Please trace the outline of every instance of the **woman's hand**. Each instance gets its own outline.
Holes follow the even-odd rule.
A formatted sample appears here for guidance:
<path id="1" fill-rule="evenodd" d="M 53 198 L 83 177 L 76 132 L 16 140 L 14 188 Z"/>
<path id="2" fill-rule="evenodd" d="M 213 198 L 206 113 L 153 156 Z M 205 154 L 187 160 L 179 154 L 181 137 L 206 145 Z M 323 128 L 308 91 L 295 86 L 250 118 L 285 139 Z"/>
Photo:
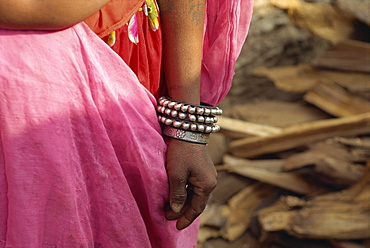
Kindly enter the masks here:
<path id="1" fill-rule="evenodd" d="M 217 180 L 216 178 L 217 174 L 214 165 L 208 153 L 206 145 L 192 143 L 175 139 L 171 139 L 169 142 L 167 157 L 167 170 L 170 186 L 170 208 L 166 213 L 166 218 L 170 220 L 178 220 L 176 227 L 180 230 L 185 228 L 188 226 L 202 213 L 206 206 L 209 197 L 211 193 L 216 186 Z"/>
<path id="2" fill-rule="evenodd" d="M 200 105 L 200 83 L 202 52 L 202 46 L 204 27 L 204 15 L 206 0 L 158 0 L 161 16 L 161 20 L 163 39 L 163 52 L 164 80 L 166 84 L 168 97 L 184 102 L 197 105 Z M 167 220 L 177 220 L 177 228 L 180 230 L 186 228 L 201 214 L 205 207 L 210 194 L 216 186 L 216 172 L 211 159 L 207 151 L 207 146 L 173 139 L 169 141 L 167 157 L 167 169 L 170 186 L 170 208 L 166 213 Z"/>

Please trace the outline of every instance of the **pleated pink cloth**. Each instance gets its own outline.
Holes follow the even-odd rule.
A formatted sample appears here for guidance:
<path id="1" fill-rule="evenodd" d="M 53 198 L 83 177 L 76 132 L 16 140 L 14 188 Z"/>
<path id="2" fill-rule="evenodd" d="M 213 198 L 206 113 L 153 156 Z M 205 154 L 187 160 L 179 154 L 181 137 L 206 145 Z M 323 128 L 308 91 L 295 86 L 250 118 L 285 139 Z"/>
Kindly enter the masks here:
<path id="1" fill-rule="evenodd" d="M 27 248 L 93 247 L 116 248 L 126 247 L 139 248 L 190 248 L 196 246 L 199 221 L 182 231 L 176 231 L 175 222 L 165 220 L 163 207 L 168 200 L 168 184 L 165 166 L 166 147 L 156 115 L 156 100 L 140 83 L 128 66 L 98 37 L 85 24 L 81 23 L 58 32 L 0 30 L 0 247 Z M 230 64 L 218 75 L 233 74 L 230 69 L 245 38 L 247 26 L 236 35 L 236 25 L 225 21 L 222 28 L 230 31 L 219 30 L 220 36 L 229 34 L 229 43 L 217 49 L 227 49 L 228 53 L 222 52 L 223 60 Z M 203 100 L 210 100 L 215 104 L 225 96 L 231 80 L 215 81 L 213 76 L 209 83 L 220 89 L 213 93 L 202 91 Z M 251 4 L 245 11 L 240 9 L 242 1 L 225 1 L 239 6 L 239 14 L 233 21 L 239 19 L 242 11 L 250 21 Z M 207 44 L 216 44 L 216 34 Z M 209 74 L 218 73 L 209 66 Z M 213 47 L 209 46 L 207 54 L 212 54 Z M 207 84 L 206 80 L 202 83 L 204 88 Z M 239 23 L 248 26 L 247 22 Z"/>

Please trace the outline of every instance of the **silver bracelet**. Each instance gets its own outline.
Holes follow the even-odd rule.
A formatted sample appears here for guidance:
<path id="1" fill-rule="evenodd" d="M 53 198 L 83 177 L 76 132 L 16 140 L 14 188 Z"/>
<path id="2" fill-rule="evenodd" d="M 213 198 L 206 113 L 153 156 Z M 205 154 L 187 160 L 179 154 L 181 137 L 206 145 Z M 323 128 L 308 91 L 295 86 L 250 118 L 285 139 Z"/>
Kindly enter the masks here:
<path id="1" fill-rule="evenodd" d="M 169 117 L 172 117 L 177 118 L 183 120 L 188 120 L 192 122 L 206 123 L 208 124 L 212 123 L 216 123 L 218 120 L 219 119 L 215 116 L 206 116 L 202 115 L 190 114 L 175 110 L 175 109 L 166 108 L 166 107 L 158 105 L 157 107 L 157 111 L 160 113 Z"/>
<path id="2" fill-rule="evenodd" d="M 183 130 L 168 126 L 164 126 L 163 132 L 163 136 L 164 135 L 168 137 L 184 141 L 186 141 L 199 144 L 208 144 L 209 138 L 210 135 L 208 134 L 203 133 L 199 133 L 188 131 Z"/>
<path id="3" fill-rule="evenodd" d="M 186 103 L 179 101 L 163 96 L 161 97 L 160 97 L 158 102 L 160 106 L 166 107 L 170 109 L 172 109 L 183 112 L 184 113 L 194 114 L 207 116 L 222 115 L 222 110 L 220 109 L 221 108 L 204 105 L 197 105 Z"/>
<path id="4" fill-rule="evenodd" d="M 175 128 L 180 129 L 187 131 L 187 130 L 197 132 L 206 133 L 206 134 L 219 132 L 220 130 L 220 126 L 216 124 L 212 123 L 213 124 L 207 124 L 194 122 L 190 122 L 182 120 L 177 119 L 169 118 L 168 117 L 159 115 L 158 118 L 159 121 L 167 126 L 171 126 Z"/>

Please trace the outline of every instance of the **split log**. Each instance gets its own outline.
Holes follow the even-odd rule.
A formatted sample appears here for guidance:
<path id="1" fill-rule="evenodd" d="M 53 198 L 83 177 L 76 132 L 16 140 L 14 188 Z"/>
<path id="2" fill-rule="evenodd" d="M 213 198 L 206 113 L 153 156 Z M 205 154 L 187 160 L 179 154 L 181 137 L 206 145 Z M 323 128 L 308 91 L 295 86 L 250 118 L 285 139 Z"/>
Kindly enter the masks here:
<path id="1" fill-rule="evenodd" d="M 275 187 L 267 185 L 260 183 L 255 183 L 241 191 L 232 198 L 230 200 L 228 204 L 229 208 L 229 217 L 224 230 L 223 238 L 224 238 L 230 241 L 234 241 L 238 238 L 249 228 L 252 218 L 256 215 L 257 209 L 264 201 L 277 193 L 277 191 Z"/>
<path id="2" fill-rule="evenodd" d="M 254 181 L 253 180 L 249 180 L 239 175 L 226 172 L 227 171 L 223 171 L 218 173 L 217 180 L 218 181 L 217 186 L 213 192 L 210 198 L 209 202 L 211 203 L 215 203 L 219 205 L 222 205 L 227 203 L 231 197 L 232 197 L 244 188 L 254 183 Z"/>
<path id="3" fill-rule="evenodd" d="M 322 38 L 333 42 L 337 42 L 347 38 L 353 33 L 354 29 L 350 19 L 346 17 L 339 12 L 330 5 L 318 4 L 309 3 L 298 0 L 271 0 L 270 3 L 279 8 L 286 9 L 291 20 L 301 27 L 312 32 L 314 34 Z"/>
<path id="4" fill-rule="evenodd" d="M 321 53 L 312 63 L 317 67 L 334 69 L 337 70 L 356 72 L 370 73 L 370 44 L 365 42 L 350 40 L 346 40 Z"/>
<path id="5" fill-rule="evenodd" d="M 259 67 L 254 70 L 252 74 L 259 76 L 265 76 L 272 80 L 277 88 L 284 91 L 302 93 L 312 89 L 317 83 L 329 81 L 330 82 L 334 82 L 346 88 L 351 92 L 359 93 L 369 91 L 370 89 L 370 75 L 365 73 L 345 72 L 330 70 L 315 68 L 306 64 L 300 64 L 296 66 L 282 66 L 271 68 Z"/>
<path id="6" fill-rule="evenodd" d="M 290 235 L 301 238 L 324 239 L 345 239 L 345 240 L 370 238 L 370 230 L 369 226 L 370 220 L 369 203 L 358 204 L 336 201 L 319 201 L 311 203 L 307 202 L 300 210 L 293 210 L 287 205 L 280 201 L 278 205 L 263 209 L 259 213 L 260 222 L 264 230 L 269 232 L 274 231 L 279 231 L 283 230 L 287 231 Z"/>
<path id="7" fill-rule="evenodd" d="M 272 127 L 264 125 L 257 124 L 236 119 L 225 117 L 220 117 L 222 116 L 218 117 L 218 123 L 223 131 L 228 131 L 233 132 L 233 136 L 243 136 L 241 137 L 248 135 L 259 136 L 263 137 L 282 132 L 280 128 Z"/>
<path id="8" fill-rule="evenodd" d="M 274 100 L 269 100 L 267 101 L 256 101 L 256 102 L 239 105 L 233 107 L 227 112 L 229 117 L 250 123 L 255 123 L 261 125 L 264 129 L 268 128 L 269 132 L 265 132 L 266 135 L 259 135 L 255 134 L 254 136 L 269 136 L 281 132 L 281 128 L 289 126 L 294 124 L 314 121 L 329 118 L 330 116 L 313 106 L 303 101 L 295 102 L 290 102 Z M 226 125 L 222 125 L 226 128 L 236 126 L 237 122 L 231 121 Z"/>
<path id="9" fill-rule="evenodd" d="M 332 115 L 337 117 L 341 117 L 355 115 L 370 112 L 370 102 L 360 97 L 350 93 L 340 86 L 334 83 L 327 82 L 323 83 L 319 83 L 308 92 L 304 96 L 304 100 L 310 103 Z"/>
<path id="10" fill-rule="evenodd" d="M 264 169 L 269 171 L 272 172 L 283 172 L 283 168 L 286 163 L 287 162 L 283 159 L 275 159 L 255 160 L 250 160 L 232 156 L 227 154 L 226 153 L 223 160 L 226 166 L 225 167 L 232 170 L 233 169 L 229 167 L 252 167 L 260 169 Z"/>
<path id="11" fill-rule="evenodd" d="M 335 240 L 331 240 L 331 244 L 336 248 L 367 248 L 364 245 L 358 242 L 344 241 Z"/>
<path id="12" fill-rule="evenodd" d="M 335 143 L 331 140 L 326 141 L 328 142 L 322 142 L 318 144 L 311 149 L 305 152 L 293 155 L 287 159 L 283 167 L 283 171 L 292 171 L 306 167 L 311 167 L 312 170 L 304 172 L 312 175 L 317 180 L 331 186 L 343 187 L 352 185 L 364 176 L 365 168 L 363 165 L 351 163 L 359 159 L 354 156 L 342 145 Z"/>
<path id="13" fill-rule="evenodd" d="M 250 137 L 230 142 L 229 152 L 236 156 L 247 158 L 255 157 L 260 155 L 277 152 L 294 148 L 314 142 L 337 136 L 353 136 L 370 133 L 370 114 L 368 113 L 359 115 L 318 121 L 307 123 L 297 124 L 284 129 L 281 133 L 265 137 Z"/>
<path id="14" fill-rule="evenodd" d="M 333 139 L 335 140 L 333 141 L 347 146 L 348 147 L 349 147 L 351 154 L 355 159 L 354 162 L 366 162 L 369 158 L 370 160 L 370 137 L 352 138 L 337 137 Z"/>
<path id="15" fill-rule="evenodd" d="M 198 233 L 198 244 L 197 248 L 198 247 L 200 243 L 201 244 L 207 241 L 208 239 L 220 237 L 220 232 L 218 228 L 207 226 L 201 226 Z"/>
<path id="16" fill-rule="evenodd" d="M 272 162 L 262 161 L 251 161 L 245 160 L 243 163 L 242 159 L 228 156 L 224 158 L 225 162 L 225 166 L 227 166 L 228 171 L 253 179 L 282 188 L 286 189 L 290 191 L 295 192 L 299 194 L 312 194 L 315 192 L 321 191 L 322 189 L 310 184 L 304 180 L 302 176 L 292 173 L 282 172 L 280 168 L 278 171 L 276 167 L 282 167 L 282 161 L 278 161 L 276 160 Z M 264 163 L 266 164 L 261 168 L 255 165 Z M 272 169 L 270 169 L 265 165 L 269 163 L 271 166 L 273 163 Z"/>
<path id="17" fill-rule="evenodd" d="M 346 190 L 341 191 L 318 196 L 306 201 L 292 196 L 281 197 L 281 199 L 272 206 L 259 211 L 259 218 L 262 228 L 267 232 L 284 230 L 293 236 L 300 238 L 325 239 L 353 240 L 358 239 L 366 239 L 370 238 L 370 202 L 368 197 L 370 194 L 370 174 L 369 164 L 365 175 L 358 183 Z"/>
<path id="18" fill-rule="evenodd" d="M 206 226 L 214 228 L 216 228 L 219 230 L 224 227 L 230 214 L 229 209 L 226 205 L 213 204 L 209 204 L 204 211 L 200 219 L 200 225 L 202 226 Z M 213 230 L 212 233 L 214 234 Z"/>
<path id="19" fill-rule="evenodd" d="M 310 66 L 305 64 L 301 64 L 296 66 L 284 66 L 271 68 L 259 67 L 254 70 L 252 74 L 259 76 L 265 76 L 272 80 L 277 88 L 285 91 L 301 93 L 306 91 L 314 87 L 322 78 L 317 75 L 318 74 L 317 70 Z"/>
<path id="20" fill-rule="evenodd" d="M 370 26 L 370 1 L 362 0 L 350 0 L 352 1 L 344 0 L 336 0 L 336 4 L 339 8 L 345 12 L 349 13 L 354 16 L 358 19 Z"/>

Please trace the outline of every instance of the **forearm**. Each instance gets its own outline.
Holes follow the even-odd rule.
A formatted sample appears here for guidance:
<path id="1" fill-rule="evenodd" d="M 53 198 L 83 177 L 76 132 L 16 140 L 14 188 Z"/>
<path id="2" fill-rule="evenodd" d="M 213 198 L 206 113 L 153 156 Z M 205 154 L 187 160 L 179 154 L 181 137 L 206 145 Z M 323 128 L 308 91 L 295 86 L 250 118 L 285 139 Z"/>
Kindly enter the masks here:
<path id="1" fill-rule="evenodd" d="M 161 13 L 161 21 L 163 33 L 163 54 L 165 78 L 167 88 L 169 96 L 175 99 L 195 104 L 199 104 L 200 92 L 200 79 L 202 52 L 202 43 L 204 23 L 204 18 L 205 0 L 158 0 Z"/>
<path id="2" fill-rule="evenodd" d="M 21 29 L 52 30 L 65 28 L 71 26 L 80 22 L 98 10 L 110 0 L 96 0 L 92 1 L 86 0 L 0 0 L 0 28 L 11 29 Z"/>

